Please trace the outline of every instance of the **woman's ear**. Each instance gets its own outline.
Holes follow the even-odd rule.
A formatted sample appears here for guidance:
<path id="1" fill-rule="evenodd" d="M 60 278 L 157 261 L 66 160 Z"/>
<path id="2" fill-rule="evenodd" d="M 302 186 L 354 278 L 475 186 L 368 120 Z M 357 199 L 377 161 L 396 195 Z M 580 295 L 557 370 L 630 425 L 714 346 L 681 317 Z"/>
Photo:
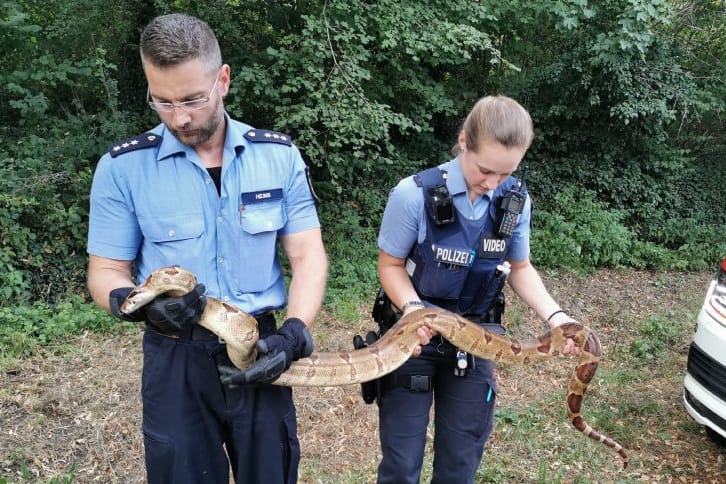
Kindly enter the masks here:
<path id="1" fill-rule="evenodd" d="M 466 136 L 464 131 L 462 130 L 459 134 L 457 142 L 458 142 L 460 150 L 463 152 L 466 150 Z"/>

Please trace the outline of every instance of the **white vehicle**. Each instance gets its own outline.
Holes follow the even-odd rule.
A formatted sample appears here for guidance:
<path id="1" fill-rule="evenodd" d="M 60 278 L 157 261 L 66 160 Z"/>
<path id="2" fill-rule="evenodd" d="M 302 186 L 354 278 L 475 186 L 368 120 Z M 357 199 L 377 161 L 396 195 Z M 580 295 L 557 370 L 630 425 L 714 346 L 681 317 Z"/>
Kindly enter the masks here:
<path id="1" fill-rule="evenodd" d="M 720 263 L 720 270 L 716 280 L 712 281 L 697 320 L 697 327 L 689 350 L 683 397 L 685 406 L 688 412 L 699 424 L 703 425 L 709 438 L 719 444 L 726 446 L 726 258 Z"/>

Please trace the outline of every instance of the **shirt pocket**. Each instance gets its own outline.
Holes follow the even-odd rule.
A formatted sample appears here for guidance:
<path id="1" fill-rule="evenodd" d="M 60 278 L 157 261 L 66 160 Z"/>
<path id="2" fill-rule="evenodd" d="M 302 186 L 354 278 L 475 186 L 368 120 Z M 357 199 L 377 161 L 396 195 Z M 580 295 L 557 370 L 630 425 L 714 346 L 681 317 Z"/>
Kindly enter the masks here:
<path id="1" fill-rule="evenodd" d="M 470 270 L 466 267 L 446 265 L 432 261 L 426 264 L 414 273 L 413 281 L 419 293 L 424 296 L 434 298 L 438 298 L 450 300 L 454 300 L 459 299 Z"/>
<path id="2" fill-rule="evenodd" d="M 281 271 L 276 253 L 277 232 L 284 227 L 287 220 L 283 200 L 271 200 L 246 205 L 240 219 L 241 226 L 239 252 L 240 266 L 243 270 L 233 271 L 237 278 L 237 285 L 240 291 L 246 293 L 261 292 L 272 286 L 281 275 Z"/>
<path id="3" fill-rule="evenodd" d="M 204 229 L 202 221 L 202 215 L 199 213 L 182 214 L 163 216 L 157 216 L 146 218 L 140 218 L 139 221 L 145 238 L 149 241 L 155 243 L 169 243 L 183 241 L 190 239 L 195 239 L 201 236 Z"/>
<path id="4" fill-rule="evenodd" d="M 283 209 L 283 200 L 274 200 L 246 205 L 244 210 L 241 215 L 241 227 L 246 234 L 253 235 L 272 231 L 276 231 L 283 227 L 286 221 L 286 215 Z"/>
<path id="5" fill-rule="evenodd" d="M 144 245 L 142 251 L 145 261 L 155 268 L 172 263 L 183 265 L 183 261 L 195 260 L 203 256 L 203 246 L 201 239 L 205 227 L 202 214 L 198 212 L 168 215 L 154 215 L 147 217 L 139 217 L 139 221 L 144 237 Z"/>
<path id="6" fill-rule="evenodd" d="M 458 246 L 444 246 L 433 243 L 430 247 L 418 246 L 412 257 L 407 260 L 406 265 L 407 272 L 411 277 L 416 289 L 421 295 L 432 298 L 437 298 L 449 300 L 455 300 L 459 298 L 467 280 L 475 255 L 473 251 L 466 247 Z"/>

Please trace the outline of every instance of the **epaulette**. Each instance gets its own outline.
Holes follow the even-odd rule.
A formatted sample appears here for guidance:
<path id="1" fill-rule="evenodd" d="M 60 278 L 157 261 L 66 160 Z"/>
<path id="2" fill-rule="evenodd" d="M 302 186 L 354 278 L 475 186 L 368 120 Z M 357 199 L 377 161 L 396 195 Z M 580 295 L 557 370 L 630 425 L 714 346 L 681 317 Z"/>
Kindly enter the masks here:
<path id="1" fill-rule="evenodd" d="M 151 147 L 158 145 L 162 140 L 161 136 L 151 132 L 147 132 L 142 134 L 129 138 L 119 143 L 117 143 L 111 146 L 108 151 L 111 156 L 115 157 L 121 154 L 139 149 Z"/>
<path id="2" fill-rule="evenodd" d="M 425 187 L 430 188 L 439 185 L 445 185 L 447 176 L 448 174 L 446 170 L 443 170 L 438 167 L 432 167 L 418 173 L 413 176 L 413 180 L 418 187 Z"/>
<path id="3" fill-rule="evenodd" d="M 287 135 L 278 132 L 260 129 L 251 129 L 243 135 L 248 141 L 255 142 L 261 142 L 282 144 L 290 147 L 292 144 L 291 138 Z"/>

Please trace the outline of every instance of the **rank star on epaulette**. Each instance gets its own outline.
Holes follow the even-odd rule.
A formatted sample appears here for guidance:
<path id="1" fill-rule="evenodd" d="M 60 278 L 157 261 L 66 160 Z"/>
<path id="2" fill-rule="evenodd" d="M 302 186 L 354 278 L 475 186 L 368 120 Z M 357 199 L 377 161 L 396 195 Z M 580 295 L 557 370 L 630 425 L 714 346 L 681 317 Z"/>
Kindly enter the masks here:
<path id="1" fill-rule="evenodd" d="M 111 156 L 115 157 L 121 154 L 143 148 L 152 147 L 157 145 L 162 141 L 162 137 L 156 134 L 148 132 L 125 140 L 110 147 L 108 151 Z"/>
<path id="2" fill-rule="evenodd" d="M 252 129 L 243 135 L 246 139 L 252 142 L 261 142 L 282 144 L 287 146 L 291 146 L 292 142 L 290 137 L 282 133 L 268 130 L 256 129 Z"/>

